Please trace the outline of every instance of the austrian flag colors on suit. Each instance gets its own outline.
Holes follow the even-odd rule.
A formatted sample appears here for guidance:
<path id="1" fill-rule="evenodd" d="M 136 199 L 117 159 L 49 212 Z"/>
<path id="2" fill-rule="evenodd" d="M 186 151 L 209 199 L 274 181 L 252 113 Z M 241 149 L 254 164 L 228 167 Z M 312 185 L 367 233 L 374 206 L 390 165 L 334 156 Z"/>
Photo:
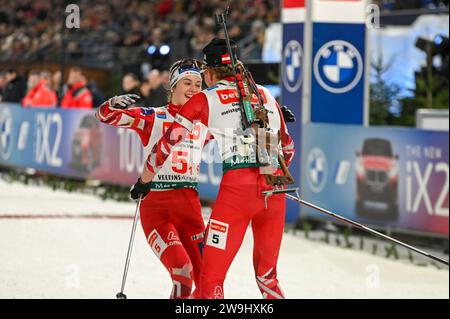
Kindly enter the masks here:
<path id="1" fill-rule="evenodd" d="M 192 129 L 185 139 L 170 151 L 165 146 L 164 150 L 168 155 L 161 169 L 150 184 L 151 191 L 142 201 L 140 208 L 140 219 L 148 244 L 153 252 L 167 269 L 172 279 L 173 287 L 170 298 L 187 298 L 191 297 L 193 281 L 198 288 L 201 262 L 200 247 L 203 240 L 204 224 L 201 212 L 201 204 L 196 190 L 197 186 L 202 147 L 208 140 L 206 128 L 198 122 Z M 139 136 L 147 153 L 166 132 L 172 123 L 181 106 L 171 103 L 160 108 L 133 107 L 126 109 L 118 109 L 111 106 L 109 99 L 99 107 L 95 115 L 101 122 L 121 128 L 134 130 Z"/>
<path id="2" fill-rule="evenodd" d="M 260 172 L 253 143 L 249 140 L 252 136 L 242 129 L 240 108 L 237 98 L 237 91 L 232 77 L 225 77 L 209 88 L 194 96 L 180 110 L 174 123 L 153 149 L 147 162 L 148 170 L 156 173 L 167 158 L 165 146 L 175 147 L 187 132 L 199 121 L 207 127 L 217 142 L 222 158 L 224 172 L 217 200 L 214 206 L 206 233 L 202 257 L 202 268 L 200 278 L 200 298 L 224 298 L 223 284 L 228 270 L 241 244 L 248 226 L 251 222 L 255 246 L 253 260 L 257 284 L 264 298 L 283 298 L 283 293 L 278 283 L 276 266 L 285 222 L 285 197 L 281 194 L 270 197 L 267 208 L 261 191 L 274 188 L 266 184 L 265 177 Z M 293 141 L 288 132 L 280 109 L 275 99 L 266 88 L 258 87 L 264 97 L 264 106 L 268 112 L 270 128 L 273 133 L 279 133 L 282 152 L 287 166 L 291 162 L 295 151 Z M 182 134 L 171 134 L 176 131 Z"/>
<path id="3" fill-rule="evenodd" d="M 162 168 L 155 177 L 151 185 L 152 191 L 185 188 L 197 188 L 198 175 L 202 149 L 204 144 L 208 141 L 209 136 L 206 128 L 200 123 L 198 123 L 184 141 L 174 148 Z M 148 154 L 157 141 L 162 137 L 172 123 L 180 106 L 172 104 L 158 108 L 134 108 L 123 110 L 111 109 L 106 101 L 97 111 L 96 115 L 102 122 L 119 127 L 132 129 L 137 132 L 144 146 L 144 153 Z M 167 152 L 167 147 L 163 149 Z"/>
<path id="4" fill-rule="evenodd" d="M 197 119 L 200 119 L 201 124 L 208 126 L 209 131 L 217 142 L 220 151 L 222 156 L 223 168 L 225 171 L 231 168 L 258 167 L 254 153 L 248 149 L 253 144 L 249 144 L 244 140 L 245 132 L 240 127 L 241 116 L 238 103 L 237 92 L 234 88 L 231 77 L 221 81 L 215 86 L 202 92 L 193 97 L 189 104 L 192 105 L 189 109 L 184 107 L 177 115 L 171 131 L 165 134 L 166 139 L 161 140 L 153 149 L 153 153 L 150 154 L 147 163 L 148 169 L 153 172 L 158 171 L 168 157 L 167 150 L 167 145 L 176 145 L 181 138 L 181 134 L 173 134 L 173 131 L 182 132 L 181 127 L 191 130 L 194 126 L 199 124 Z M 294 147 L 292 138 L 289 136 L 287 128 L 281 118 L 278 104 L 272 95 L 264 88 L 260 86 L 259 88 L 262 93 L 263 99 L 268 102 L 265 106 L 268 111 L 269 121 L 273 130 L 280 131 L 282 148 L 288 166 L 292 160 Z M 221 105 L 224 107 L 208 107 L 211 105 Z"/>

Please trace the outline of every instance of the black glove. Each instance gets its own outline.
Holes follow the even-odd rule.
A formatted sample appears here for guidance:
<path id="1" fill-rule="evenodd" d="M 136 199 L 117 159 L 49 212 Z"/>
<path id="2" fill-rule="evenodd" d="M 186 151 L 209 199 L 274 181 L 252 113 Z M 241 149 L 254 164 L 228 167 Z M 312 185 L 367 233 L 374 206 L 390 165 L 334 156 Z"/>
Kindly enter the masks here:
<path id="1" fill-rule="evenodd" d="M 125 109 L 129 107 L 134 104 L 136 100 L 140 99 L 140 96 L 135 94 L 126 94 L 124 95 L 114 96 L 108 100 L 109 104 L 111 108 L 121 109 Z"/>
<path id="2" fill-rule="evenodd" d="M 288 107 L 283 105 L 283 106 L 280 107 L 281 111 L 282 111 L 283 117 L 286 123 L 288 123 L 295 122 L 296 120 L 295 116 L 292 111 L 288 109 Z"/>
<path id="3" fill-rule="evenodd" d="M 137 181 L 131 188 L 130 191 L 130 197 L 134 200 L 138 200 L 139 198 L 140 196 L 143 200 L 150 191 L 150 183 L 143 183 L 139 177 Z"/>

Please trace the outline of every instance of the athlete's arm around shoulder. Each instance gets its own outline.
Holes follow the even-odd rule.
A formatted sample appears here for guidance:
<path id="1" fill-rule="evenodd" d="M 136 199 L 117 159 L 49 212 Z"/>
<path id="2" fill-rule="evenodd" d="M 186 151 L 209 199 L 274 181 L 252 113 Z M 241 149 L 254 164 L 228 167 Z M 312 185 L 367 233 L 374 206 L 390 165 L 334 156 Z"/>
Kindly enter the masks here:
<path id="1" fill-rule="evenodd" d="M 105 101 L 97 110 L 95 114 L 96 118 L 103 123 L 121 128 L 132 129 L 138 133 L 145 146 L 148 142 L 155 117 L 155 112 L 154 108 L 146 107 L 139 107 L 134 104 L 139 97 L 140 96 L 128 94 L 129 95 L 116 96 Z"/>
<path id="2" fill-rule="evenodd" d="M 209 105 L 208 100 L 206 95 L 203 91 L 196 94 L 190 99 L 186 102 L 177 114 L 175 118 L 174 124 L 177 123 L 189 130 L 191 132 L 195 123 L 200 121 L 203 125 L 208 126 L 209 110 Z"/>

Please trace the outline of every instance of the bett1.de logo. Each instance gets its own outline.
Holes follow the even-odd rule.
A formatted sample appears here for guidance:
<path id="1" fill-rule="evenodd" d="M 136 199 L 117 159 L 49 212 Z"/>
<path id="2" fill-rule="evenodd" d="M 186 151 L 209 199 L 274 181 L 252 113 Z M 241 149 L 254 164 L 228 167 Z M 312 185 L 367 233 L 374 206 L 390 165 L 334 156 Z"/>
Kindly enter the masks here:
<path id="1" fill-rule="evenodd" d="M 353 45 L 348 42 L 340 40 L 336 40 L 327 43 L 319 49 L 314 59 L 314 75 L 320 86 L 331 93 L 340 94 L 345 93 L 353 89 L 360 81 L 362 77 L 364 68 L 362 58 L 360 53 Z"/>

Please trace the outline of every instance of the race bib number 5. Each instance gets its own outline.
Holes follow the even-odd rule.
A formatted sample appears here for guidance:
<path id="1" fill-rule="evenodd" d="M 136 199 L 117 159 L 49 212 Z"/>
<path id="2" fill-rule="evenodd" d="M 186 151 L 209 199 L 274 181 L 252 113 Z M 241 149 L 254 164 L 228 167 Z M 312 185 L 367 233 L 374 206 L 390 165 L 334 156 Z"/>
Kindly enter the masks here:
<path id="1" fill-rule="evenodd" d="M 206 245 L 207 245 L 218 248 L 219 249 L 225 250 L 226 248 L 227 234 L 228 234 L 229 224 L 224 223 L 216 220 L 211 219 L 210 221 L 207 240 Z"/>

